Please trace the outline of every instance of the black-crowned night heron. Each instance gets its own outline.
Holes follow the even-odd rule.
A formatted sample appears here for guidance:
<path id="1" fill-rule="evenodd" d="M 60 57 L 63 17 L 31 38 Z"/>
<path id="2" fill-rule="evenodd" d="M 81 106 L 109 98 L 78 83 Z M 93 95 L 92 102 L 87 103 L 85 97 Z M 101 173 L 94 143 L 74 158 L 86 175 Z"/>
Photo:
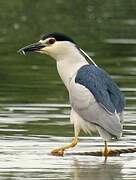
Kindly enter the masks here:
<path id="1" fill-rule="evenodd" d="M 71 144 L 54 149 L 52 152 L 53 155 L 63 155 L 65 150 L 69 148 L 73 147 L 77 144 L 79 135 L 81 128 L 85 133 L 90 133 L 93 131 L 98 132 L 104 141 L 105 143 L 104 152 L 104 156 L 107 157 L 109 152 L 107 141 L 108 141 L 114 138 L 117 139 L 121 137 L 122 131 L 122 127 L 124 103 L 124 98 L 121 92 L 116 84 L 106 72 L 95 64 L 93 60 L 81 49 L 78 46 L 71 38 L 61 33 L 54 32 L 52 33 L 45 34 L 39 42 L 29 45 L 20 49 L 19 52 L 25 53 L 33 51 L 38 52 L 49 55 L 56 60 L 58 72 L 67 89 L 69 93 L 70 103 L 72 108 L 71 110 L 70 119 L 74 126 L 74 137 Z M 88 58 L 89 59 L 91 63 L 88 62 Z"/>

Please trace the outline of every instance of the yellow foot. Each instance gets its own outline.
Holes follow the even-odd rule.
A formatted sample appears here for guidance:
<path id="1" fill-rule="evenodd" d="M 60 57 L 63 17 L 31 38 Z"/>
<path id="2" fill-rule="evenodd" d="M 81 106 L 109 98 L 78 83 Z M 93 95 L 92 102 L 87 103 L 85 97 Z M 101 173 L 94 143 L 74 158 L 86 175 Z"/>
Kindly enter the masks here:
<path id="1" fill-rule="evenodd" d="M 62 148 L 57 148 L 51 151 L 51 153 L 52 155 L 57 156 L 63 156 L 64 154 L 64 149 Z"/>
<path id="2" fill-rule="evenodd" d="M 110 151 L 110 150 L 107 145 L 107 142 L 105 140 L 105 145 L 103 153 L 104 157 L 105 155 L 105 161 L 109 155 Z"/>
<path id="3" fill-rule="evenodd" d="M 110 150 L 111 149 L 105 148 L 103 152 L 103 154 L 105 157 L 106 158 L 109 156 Z"/>
<path id="4" fill-rule="evenodd" d="M 67 149 L 75 147 L 78 142 L 78 139 L 74 137 L 72 140 L 73 141 L 69 144 L 55 149 L 51 151 L 51 154 L 57 156 L 63 156 L 64 155 L 64 151 Z"/>

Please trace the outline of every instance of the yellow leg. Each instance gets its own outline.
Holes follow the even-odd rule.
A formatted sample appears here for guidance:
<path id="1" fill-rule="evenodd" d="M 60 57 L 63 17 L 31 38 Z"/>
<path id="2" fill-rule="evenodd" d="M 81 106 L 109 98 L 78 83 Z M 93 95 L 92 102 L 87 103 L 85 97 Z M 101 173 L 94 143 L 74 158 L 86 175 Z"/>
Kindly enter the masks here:
<path id="1" fill-rule="evenodd" d="M 69 144 L 61 147 L 56 148 L 50 152 L 52 153 L 50 154 L 57 156 L 63 156 L 64 154 L 64 152 L 65 150 L 76 146 L 78 142 L 78 136 L 80 132 L 80 130 L 79 128 L 77 132 L 76 130 L 75 137 L 71 140 L 73 141 Z"/>
<path id="2" fill-rule="evenodd" d="M 103 154 L 105 157 L 106 160 L 108 156 L 110 151 L 107 144 L 107 141 L 103 142 L 105 143 L 105 145 Z"/>

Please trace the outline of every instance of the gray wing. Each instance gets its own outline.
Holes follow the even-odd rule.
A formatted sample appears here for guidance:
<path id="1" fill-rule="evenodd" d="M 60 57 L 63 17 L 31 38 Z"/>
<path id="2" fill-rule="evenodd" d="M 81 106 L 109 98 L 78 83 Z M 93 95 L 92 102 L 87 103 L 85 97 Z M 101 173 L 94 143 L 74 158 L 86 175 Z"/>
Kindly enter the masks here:
<path id="1" fill-rule="evenodd" d="M 75 83 L 75 77 L 71 80 L 70 84 L 70 88 L 69 91 L 70 101 L 73 108 L 83 119 L 100 127 L 105 130 L 105 131 L 118 138 L 121 135 L 122 129 L 120 122 L 120 119 L 116 112 L 112 113 L 108 113 L 96 100 L 96 99 L 89 89 L 82 85 L 78 83 Z"/>

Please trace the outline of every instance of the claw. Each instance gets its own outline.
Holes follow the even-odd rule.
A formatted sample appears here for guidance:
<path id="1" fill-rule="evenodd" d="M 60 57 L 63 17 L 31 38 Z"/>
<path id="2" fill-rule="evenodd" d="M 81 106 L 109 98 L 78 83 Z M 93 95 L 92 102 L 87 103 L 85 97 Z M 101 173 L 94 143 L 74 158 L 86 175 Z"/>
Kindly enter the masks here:
<path id="1" fill-rule="evenodd" d="M 51 151 L 51 153 L 52 155 L 57 156 L 63 156 L 64 154 L 64 149 L 62 148 L 57 148 Z"/>

